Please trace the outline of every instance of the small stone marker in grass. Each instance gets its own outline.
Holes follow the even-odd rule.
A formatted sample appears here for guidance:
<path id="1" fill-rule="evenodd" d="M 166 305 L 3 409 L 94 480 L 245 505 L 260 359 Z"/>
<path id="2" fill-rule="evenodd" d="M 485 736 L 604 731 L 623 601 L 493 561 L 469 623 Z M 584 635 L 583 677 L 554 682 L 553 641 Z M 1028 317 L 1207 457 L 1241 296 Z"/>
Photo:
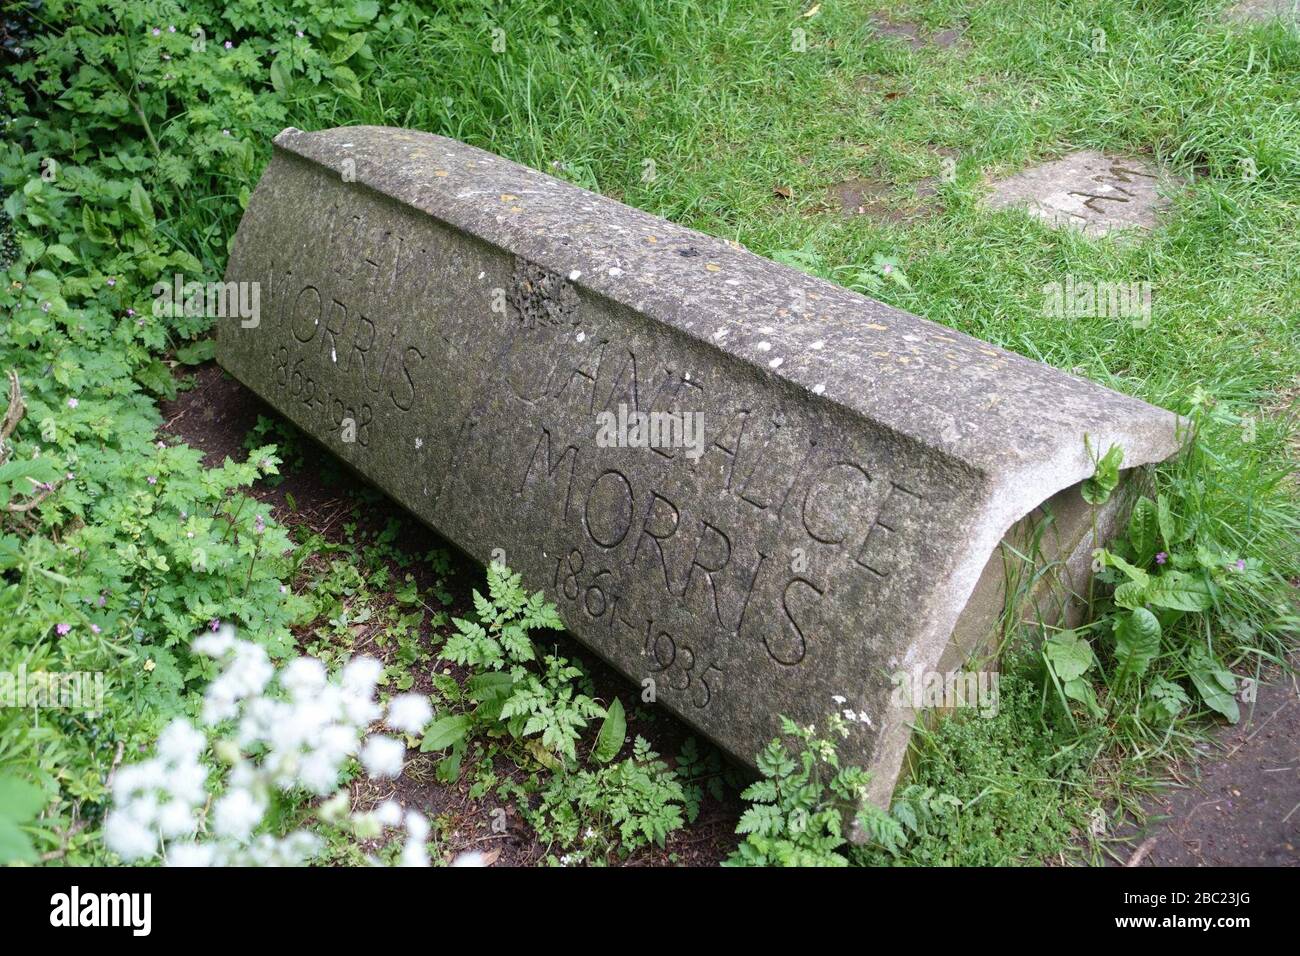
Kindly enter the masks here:
<path id="1" fill-rule="evenodd" d="M 1174 181 L 1147 160 L 1109 156 L 1096 151 L 1082 151 L 1031 168 L 994 183 L 985 205 L 994 209 L 1020 207 L 1053 226 L 1071 226 L 1091 236 L 1100 236 L 1118 230 L 1149 230 L 1155 227 L 1159 215 L 1170 206 L 1164 193 Z"/>
<path id="2" fill-rule="evenodd" d="M 1226 17 L 1230 20 L 1245 23 L 1261 23 L 1279 21 L 1293 26 L 1300 26 L 1300 0 L 1243 0 L 1226 11 Z"/>
<path id="3" fill-rule="evenodd" d="M 643 700 L 661 703 L 742 761 L 752 761 L 785 714 L 806 725 L 851 711 L 843 756 L 874 771 L 872 799 L 886 802 L 904 757 L 914 716 L 910 698 L 900 700 L 898 675 L 958 664 L 994 627 L 1004 604 L 1001 541 L 1051 498 L 1059 516 L 1043 546 L 1076 566 L 1092 521 L 1077 486 L 1094 473 L 1094 453 L 1120 446 L 1125 468 L 1163 460 L 1179 447 L 1174 415 L 751 254 L 734 243 L 703 235 L 455 141 L 412 131 L 358 126 L 312 133 L 286 129 L 241 221 L 226 281 L 260 283 L 262 309 L 256 321 L 222 320 L 217 355 L 227 369 L 339 457 L 476 559 L 503 561 L 556 602 L 572 634 L 627 675 Z"/>

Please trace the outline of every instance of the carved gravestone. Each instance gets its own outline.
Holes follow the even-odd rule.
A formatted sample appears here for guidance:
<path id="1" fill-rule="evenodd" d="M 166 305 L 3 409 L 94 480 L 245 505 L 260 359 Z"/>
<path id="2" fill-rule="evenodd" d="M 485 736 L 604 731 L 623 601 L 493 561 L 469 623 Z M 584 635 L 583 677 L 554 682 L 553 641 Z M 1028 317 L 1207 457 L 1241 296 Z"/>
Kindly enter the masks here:
<path id="1" fill-rule="evenodd" d="M 853 711 L 845 755 L 874 771 L 873 800 L 886 801 L 905 753 L 913 712 L 892 700 L 892 674 L 938 666 L 956 631 L 970 647 L 1000 610 L 988 572 L 1003 534 L 1049 499 L 1078 502 L 1076 485 L 1095 470 L 1087 448 L 1123 447 L 1125 467 L 1160 461 L 1178 448 L 1174 415 L 704 236 L 453 140 L 398 129 L 355 127 L 308 133 L 286 129 L 241 221 L 226 281 L 260 283 L 262 309 L 256 321 L 222 320 L 217 355 L 227 369 L 359 472 L 478 560 L 502 559 L 555 601 L 572 633 L 683 719 L 745 762 L 778 732 L 778 714 L 818 725 L 832 712 Z"/>
<path id="2" fill-rule="evenodd" d="M 1020 207 L 1053 227 L 1068 226 L 1078 229 L 1091 237 L 1124 230 L 1151 230 L 1170 204 L 1165 194 L 1176 181 L 1146 160 L 1111 156 L 1095 151 L 1080 151 L 1017 173 L 994 183 L 985 204 L 992 209 Z"/>

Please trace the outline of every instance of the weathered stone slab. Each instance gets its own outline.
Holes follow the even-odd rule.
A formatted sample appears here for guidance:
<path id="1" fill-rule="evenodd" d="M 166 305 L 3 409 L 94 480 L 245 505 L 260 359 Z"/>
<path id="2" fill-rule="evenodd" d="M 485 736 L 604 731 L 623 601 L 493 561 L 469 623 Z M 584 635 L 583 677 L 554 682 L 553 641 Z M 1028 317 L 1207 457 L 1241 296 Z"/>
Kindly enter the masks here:
<path id="1" fill-rule="evenodd" d="M 1291 26 L 1300 26 L 1300 0 L 1242 0 L 1225 12 L 1225 17 L 1229 20 L 1245 23 L 1262 23 L 1280 21 Z"/>
<path id="2" fill-rule="evenodd" d="M 1159 216 L 1170 206 L 1163 192 L 1174 182 L 1146 160 L 1110 156 L 1096 151 L 1082 151 L 1031 168 L 994 183 L 985 205 L 993 209 L 1020 207 L 1053 227 L 1072 226 L 1091 236 L 1099 236 L 1122 230 L 1150 230 L 1156 226 Z"/>
<path id="3" fill-rule="evenodd" d="M 1086 447 L 1123 446 L 1126 467 L 1162 460 L 1177 449 L 1176 416 L 702 235 L 457 142 L 411 131 L 355 126 L 315 133 L 286 130 L 241 222 L 226 279 L 261 283 L 260 321 L 221 323 L 217 356 L 225 367 L 349 464 L 477 559 L 502 558 L 556 601 L 572 633 L 638 684 L 653 680 L 658 701 L 746 762 L 775 734 L 780 713 L 809 724 L 847 707 L 857 713 L 844 753 L 875 772 L 873 799 L 886 800 L 905 752 L 913 714 L 891 702 L 892 673 L 937 666 L 998 543 L 1015 522 L 1094 471 Z M 620 419 L 637 412 L 686 415 L 688 447 L 619 447 Z"/>

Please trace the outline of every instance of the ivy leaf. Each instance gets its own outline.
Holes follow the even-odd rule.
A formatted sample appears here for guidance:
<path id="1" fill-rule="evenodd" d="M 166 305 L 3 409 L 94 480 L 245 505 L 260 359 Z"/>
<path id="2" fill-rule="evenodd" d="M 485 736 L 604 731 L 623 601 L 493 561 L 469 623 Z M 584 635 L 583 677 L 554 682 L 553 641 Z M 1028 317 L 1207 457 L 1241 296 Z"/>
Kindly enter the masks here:
<path id="1" fill-rule="evenodd" d="M 609 707 L 592 751 L 592 756 L 598 763 L 607 763 L 617 756 L 625 741 L 626 735 L 626 720 L 624 708 L 619 699 L 615 698 Z"/>

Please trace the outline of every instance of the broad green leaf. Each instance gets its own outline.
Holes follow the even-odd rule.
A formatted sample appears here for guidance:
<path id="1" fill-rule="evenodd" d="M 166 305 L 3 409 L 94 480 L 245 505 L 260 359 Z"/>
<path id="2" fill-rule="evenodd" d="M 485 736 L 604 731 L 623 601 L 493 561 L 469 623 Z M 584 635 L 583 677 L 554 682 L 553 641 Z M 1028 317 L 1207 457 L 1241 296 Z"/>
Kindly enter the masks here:
<path id="1" fill-rule="evenodd" d="M 423 752 L 440 751 L 465 739 L 472 725 L 472 718 L 466 714 L 444 716 L 434 721 L 427 728 L 419 749 Z"/>
<path id="2" fill-rule="evenodd" d="M 1236 684 L 1235 676 L 1218 664 L 1203 647 L 1197 645 L 1189 656 L 1187 664 L 1188 674 L 1201 697 L 1207 706 L 1224 716 L 1230 723 L 1235 724 L 1239 721 L 1240 715 L 1239 708 L 1234 696 Z"/>
<path id="3" fill-rule="evenodd" d="M 1145 594 L 1147 602 L 1168 609 L 1194 612 L 1205 611 L 1213 606 L 1213 599 L 1207 584 L 1182 571 L 1170 571 L 1153 579 L 1147 588 Z"/>
<path id="4" fill-rule="evenodd" d="M 1134 548 L 1136 565 L 1144 568 L 1149 566 L 1157 550 L 1157 543 L 1159 535 L 1159 520 L 1155 503 L 1149 497 L 1143 496 L 1134 504 L 1130 517 L 1128 529 L 1129 542 Z"/>
<path id="5" fill-rule="evenodd" d="M 1120 446 L 1112 446 L 1097 463 L 1093 476 L 1083 482 L 1081 488 L 1082 495 L 1087 502 L 1094 505 L 1105 504 L 1118 483 L 1123 451 Z"/>
<path id="6" fill-rule="evenodd" d="M 38 857 L 30 839 L 13 820 L 0 817 L 0 865 L 11 863 L 33 863 L 37 861 Z"/>
<path id="7" fill-rule="evenodd" d="M 1085 705 L 1089 712 L 1095 715 L 1100 714 L 1100 708 L 1097 702 L 1095 694 L 1090 683 L 1081 677 L 1077 677 L 1071 680 L 1063 682 L 1062 690 L 1066 697 Z"/>
<path id="8" fill-rule="evenodd" d="M 1114 625 L 1116 641 L 1116 657 L 1119 664 L 1117 679 L 1123 681 L 1141 677 L 1160 651 L 1161 627 L 1155 615 L 1145 608 L 1138 608 L 1119 618 Z"/>
<path id="9" fill-rule="evenodd" d="M 1129 581 L 1118 586 L 1115 590 L 1113 597 L 1115 604 L 1123 608 L 1134 609 L 1141 607 L 1146 603 L 1146 587 L 1135 582 Z"/>
<path id="10" fill-rule="evenodd" d="M 357 53 L 366 44 L 366 33 L 359 32 L 351 35 L 338 46 L 335 50 L 330 53 L 330 61 L 335 64 L 341 64 Z"/>
<path id="11" fill-rule="evenodd" d="M 1102 553 L 1105 563 L 1122 571 L 1129 580 L 1144 588 L 1148 585 L 1150 579 L 1148 573 L 1110 552 L 1103 551 Z"/>
<path id="12" fill-rule="evenodd" d="M 1167 551 L 1172 550 L 1175 545 L 1181 541 L 1181 531 L 1178 520 L 1174 515 L 1165 496 L 1157 494 L 1157 521 L 1161 538 Z"/>
<path id="13" fill-rule="evenodd" d="M 73 264 L 78 262 L 77 256 L 69 247 L 63 244 L 52 244 L 45 251 L 46 254 L 66 264 Z"/>
<path id="14" fill-rule="evenodd" d="M 0 818 L 24 822 L 34 819 L 45 805 L 46 799 L 42 790 L 34 784 L 10 775 L 0 776 Z"/>
<path id="15" fill-rule="evenodd" d="M 271 84 L 276 93 L 281 94 L 285 93 L 289 84 L 291 73 L 291 61 L 286 53 L 280 53 L 272 63 L 269 71 Z"/>
<path id="16" fill-rule="evenodd" d="M 619 699 L 615 698 L 609 707 L 592 751 L 592 756 L 598 763 L 607 763 L 617 756 L 623 745 L 626 737 L 626 720 L 624 708 Z"/>
<path id="17" fill-rule="evenodd" d="M 1043 652 L 1057 677 L 1063 684 L 1082 676 L 1091 666 L 1094 660 L 1092 651 L 1088 643 L 1080 638 L 1072 632 L 1067 631 L 1056 635 L 1044 642 Z"/>
<path id="18" fill-rule="evenodd" d="M 129 208 L 139 222 L 151 229 L 156 225 L 155 215 L 151 201 L 143 186 L 139 181 L 133 181 L 128 203 Z"/>

